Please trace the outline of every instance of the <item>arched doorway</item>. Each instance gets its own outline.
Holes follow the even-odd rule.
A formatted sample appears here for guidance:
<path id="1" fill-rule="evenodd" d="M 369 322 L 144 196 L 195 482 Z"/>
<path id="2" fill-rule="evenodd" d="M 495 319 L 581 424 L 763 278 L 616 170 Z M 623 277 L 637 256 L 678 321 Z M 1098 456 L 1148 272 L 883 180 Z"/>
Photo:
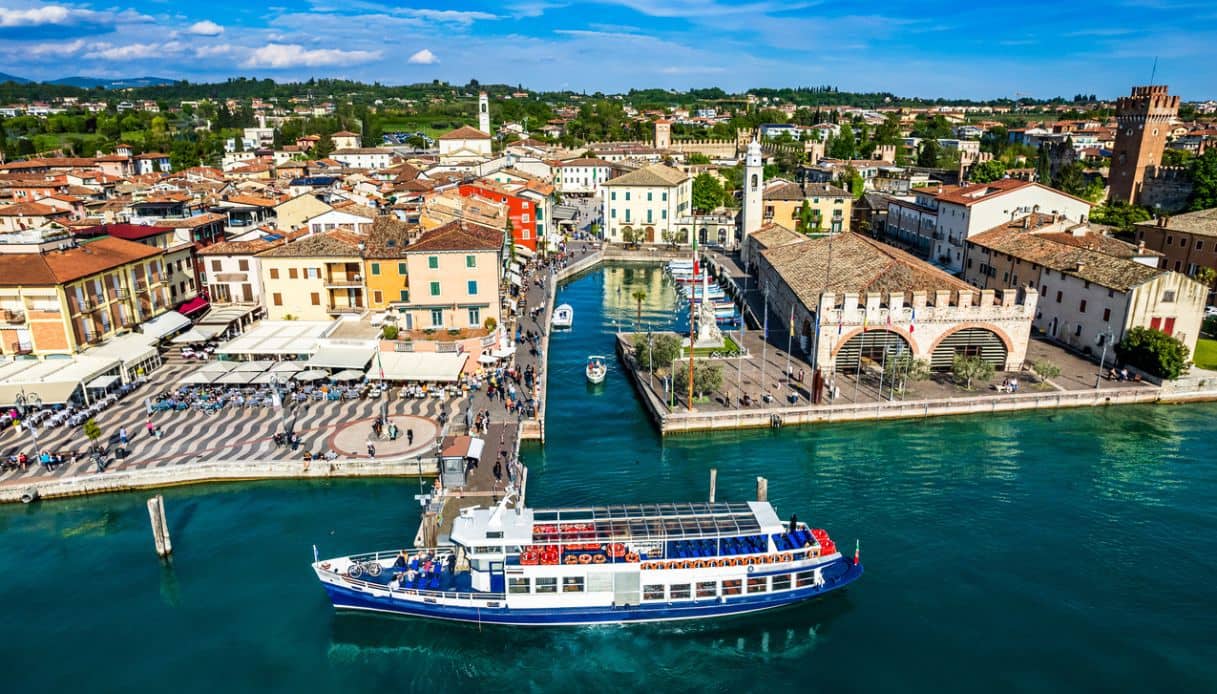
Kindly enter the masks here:
<path id="1" fill-rule="evenodd" d="M 837 371 L 856 373 L 859 369 L 859 364 L 869 360 L 876 362 L 884 362 L 885 354 L 889 357 L 905 352 L 911 351 L 911 347 L 905 338 L 898 333 L 884 329 L 874 329 L 856 334 L 848 340 L 838 349 L 835 359 L 835 367 Z"/>
<path id="2" fill-rule="evenodd" d="M 655 232 L 654 227 L 648 225 L 645 229 L 645 238 L 647 243 L 655 243 Z"/>
<path id="3" fill-rule="evenodd" d="M 800 333 L 800 347 L 804 354 L 808 354 L 810 349 L 812 334 L 812 324 L 810 320 L 804 319 Z"/>
<path id="4" fill-rule="evenodd" d="M 703 227 L 698 230 L 698 242 L 703 245 L 708 244 L 708 232 L 707 228 Z"/>
<path id="5" fill-rule="evenodd" d="M 955 355 L 979 357 L 999 370 L 1004 370 L 1008 354 L 1007 346 L 1000 336 L 990 329 L 981 327 L 969 327 L 958 330 L 943 337 L 933 351 L 930 367 L 935 370 L 951 370 Z"/>

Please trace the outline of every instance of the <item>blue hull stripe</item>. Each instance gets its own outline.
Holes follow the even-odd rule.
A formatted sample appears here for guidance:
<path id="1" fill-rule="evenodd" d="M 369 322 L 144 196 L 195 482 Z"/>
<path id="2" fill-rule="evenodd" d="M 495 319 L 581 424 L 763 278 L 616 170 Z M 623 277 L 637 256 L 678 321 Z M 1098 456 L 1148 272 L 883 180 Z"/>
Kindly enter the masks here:
<path id="1" fill-rule="evenodd" d="M 719 598 L 698 601 L 676 602 L 647 602 L 632 606 L 597 606 L 544 609 L 484 608 L 429 604 L 375 596 L 356 590 L 327 583 L 323 584 L 335 608 L 382 612 L 473 623 L 523 625 L 565 625 L 683 620 L 734 615 L 786 606 L 815 598 L 846 586 L 863 574 L 863 565 L 853 565 L 851 559 L 838 560 L 847 565 L 846 571 L 820 588 L 810 587 L 753 595 L 743 595 L 723 601 Z"/>

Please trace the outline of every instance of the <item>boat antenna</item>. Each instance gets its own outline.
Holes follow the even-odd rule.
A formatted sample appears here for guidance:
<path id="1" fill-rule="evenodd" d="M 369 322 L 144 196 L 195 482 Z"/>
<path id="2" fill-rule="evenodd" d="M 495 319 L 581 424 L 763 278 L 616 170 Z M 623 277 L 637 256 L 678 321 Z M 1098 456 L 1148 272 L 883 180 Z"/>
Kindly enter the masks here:
<path id="1" fill-rule="evenodd" d="M 501 527 L 503 514 L 509 501 L 513 499 L 518 499 L 517 493 L 513 491 L 508 491 L 498 503 L 496 507 L 492 513 L 488 522 L 488 527 Z"/>

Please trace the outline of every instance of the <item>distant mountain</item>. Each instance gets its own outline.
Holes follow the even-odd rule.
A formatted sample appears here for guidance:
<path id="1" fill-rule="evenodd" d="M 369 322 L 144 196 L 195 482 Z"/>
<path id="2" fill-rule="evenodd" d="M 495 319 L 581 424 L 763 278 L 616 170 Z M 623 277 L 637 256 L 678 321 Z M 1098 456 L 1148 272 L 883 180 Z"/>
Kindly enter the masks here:
<path id="1" fill-rule="evenodd" d="M 22 84 L 29 83 L 30 80 L 12 75 L 0 72 L 0 83 L 11 82 Z"/>
<path id="2" fill-rule="evenodd" d="M 155 77 L 141 77 L 114 79 L 96 78 L 80 76 L 73 76 L 47 82 L 47 84 L 85 88 L 101 87 L 107 89 L 118 89 L 159 86 L 174 84 L 177 80 Z"/>

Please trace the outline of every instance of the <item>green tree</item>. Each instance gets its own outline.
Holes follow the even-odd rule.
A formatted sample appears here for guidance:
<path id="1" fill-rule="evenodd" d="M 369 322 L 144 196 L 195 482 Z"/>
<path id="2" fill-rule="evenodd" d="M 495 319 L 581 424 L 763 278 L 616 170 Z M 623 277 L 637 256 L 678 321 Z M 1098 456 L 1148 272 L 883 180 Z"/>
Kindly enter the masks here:
<path id="1" fill-rule="evenodd" d="M 1193 275 L 1193 279 L 1202 284 L 1211 290 L 1217 282 L 1217 271 L 1210 267 L 1200 266 Z"/>
<path id="2" fill-rule="evenodd" d="M 692 186 L 693 208 L 701 212 L 710 212 L 721 206 L 726 195 L 723 187 L 718 178 L 707 172 L 703 172 L 694 179 Z"/>
<path id="3" fill-rule="evenodd" d="M 649 370 L 652 364 L 659 370 L 668 368 L 682 354 L 681 340 L 673 334 L 666 333 L 648 335 L 637 333 L 634 337 L 634 354 L 638 368 Z"/>
<path id="4" fill-rule="evenodd" d="M 987 381 L 994 375 L 995 367 L 980 357 L 970 357 L 962 355 L 956 355 L 953 360 L 952 371 L 957 383 L 966 390 L 972 390 L 972 381 Z"/>
<path id="5" fill-rule="evenodd" d="M 693 381 L 694 398 L 698 398 L 722 388 L 722 365 L 714 363 L 707 363 L 703 361 L 695 363 Z M 673 376 L 674 388 L 678 394 L 688 391 L 688 368 L 677 368 Z"/>
<path id="6" fill-rule="evenodd" d="M 1038 360 L 1032 363 L 1032 369 L 1042 383 L 1058 376 L 1061 371 L 1059 367 L 1053 363 L 1046 360 Z"/>
<path id="7" fill-rule="evenodd" d="M 1161 162 L 1162 166 L 1185 166 L 1190 164 L 1194 156 L 1190 151 L 1180 149 L 1168 148 L 1163 151 Z"/>
<path id="8" fill-rule="evenodd" d="M 925 168 L 936 168 L 941 154 L 941 149 L 938 143 L 935 139 L 928 139 L 923 141 L 917 158 L 917 166 Z"/>
<path id="9" fill-rule="evenodd" d="M 911 382 L 923 381 L 930 377 L 931 367 L 929 360 L 914 358 L 911 352 L 903 352 L 893 357 L 888 359 L 884 367 L 885 382 L 892 384 L 893 390 L 901 393 L 905 392 L 907 385 Z"/>
<path id="10" fill-rule="evenodd" d="M 988 161 L 977 163 L 970 168 L 968 175 L 969 180 L 975 183 L 985 183 L 994 181 L 1003 178 L 1005 174 L 1006 168 L 1005 164 L 999 159 L 993 159 Z"/>
<path id="11" fill-rule="evenodd" d="M 1090 220 L 1096 223 L 1111 226 L 1118 232 L 1125 235 L 1132 234 L 1137 223 L 1147 221 L 1152 218 L 1152 214 L 1147 208 L 1120 201 L 1112 201 L 1107 203 L 1093 207 L 1091 211 Z"/>
<path id="12" fill-rule="evenodd" d="M 334 150 L 333 142 L 329 133 L 322 133 L 311 154 L 312 158 L 319 159 L 327 158 Z"/>
<path id="13" fill-rule="evenodd" d="M 399 333 L 398 325 L 387 323 L 382 327 L 382 337 L 386 340 L 396 340 Z"/>
<path id="14" fill-rule="evenodd" d="M 647 293 L 641 289 L 632 291 L 631 296 L 636 302 L 637 309 L 635 329 L 639 331 L 641 324 L 641 313 L 642 303 L 647 297 Z"/>
<path id="15" fill-rule="evenodd" d="M 1046 147 L 1040 147 L 1037 152 L 1036 167 L 1036 172 L 1037 182 L 1046 185 L 1050 185 L 1053 180 L 1050 161 Z"/>
<path id="16" fill-rule="evenodd" d="M 857 142 L 853 130 L 849 125 L 845 124 L 840 126 L 840 132 L 838 136 L 834 137 L 828 146 L 828 155 L 833 158 L 850 160 L 854 158 L 857 147 Z"/>
<path id="17" fill-rule="evenodd" d="M 83 432 L 85 435 L 91 442 L 90 448 L 95 449 L 97 445 L 97 441 L 102 435 L 102 431 L 93 418 L 89 418 L 84 423 L 82 427 Z"/>
<path id="18" fill-rule="evenodd" d="M 685 156 L 685 163 L 691 165 L 707 165 L 711 163 L 708 156 L 699 152 L 691 152 Z"/>
<path id="19" fill-rule="evenodd" d="M 1150 328 L 1134 327 L 1126 333 L 1125 337 L 1115 347 L 1117 355 L 1121 361 L 1161 378 L 1172 380 L 1177 379 L 1188 367 L 1189 349 L 1182 341 L 1159 330 Z"/>
<path id="20" fill-rule="evenodd" d="M 1217 149 L 1209 149 L 1202 155 L 1193 160 L 1191 167 L 1191 175 L 1193 182 L 1193 191 L 1189 200 L 1188 209 L 1194 211 L 1217 207 Z"/>
<path id="21" fill-rule="evenodd" d="M 859 172 L 851 166 L 847 166 L 842 171 L 838 178 L 838 182 L 840 186 L 850 193 L 855 200 L 859 199 L 865 191 L 865 181 Z"/>
<path id="22" fill-rule="evenodd" d="M 799 211 L 798 226 L 797 230 L 803 233 L 810 233 L 816 225 L 816 221 L 814 213 L 809 200 L 804 199 Z"/>

